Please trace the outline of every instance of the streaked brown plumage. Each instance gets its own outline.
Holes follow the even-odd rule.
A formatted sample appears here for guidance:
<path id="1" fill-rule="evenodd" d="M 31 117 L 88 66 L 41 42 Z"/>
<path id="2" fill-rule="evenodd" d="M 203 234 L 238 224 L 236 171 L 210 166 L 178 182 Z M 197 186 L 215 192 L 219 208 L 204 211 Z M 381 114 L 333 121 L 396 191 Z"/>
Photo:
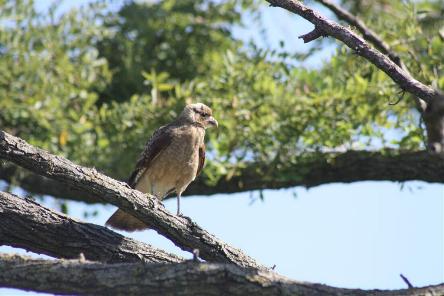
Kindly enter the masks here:
<path id="1" fill-rule="evenodd" d="M 156 130 L 146 145 L 145 148 L 138 161 L 135 169 L 128 180 L 128 184 L 133 188 L 145 193 L 149 193 L 154 195 L 161 200 L 166 197 L 169 193 L 176 192 L 177 196 L 177 214 L 180 215 L 180 198 L 182 193 L 187 187 L 200 173 L 203 167 L 205 160 L 205 146 L 204 141 L 205 129 L 211 126 L 218 126 L 217 122 L 212 116 L 212 110 L 207 106 L 200 103 L 187 105 L 184 109 L 180 116 L 173 122 Z M 106 224 L 114 228 L 129 231 L 142 230 L 148 228 L 145 223 L 119 209 L 109 218 Z"/>

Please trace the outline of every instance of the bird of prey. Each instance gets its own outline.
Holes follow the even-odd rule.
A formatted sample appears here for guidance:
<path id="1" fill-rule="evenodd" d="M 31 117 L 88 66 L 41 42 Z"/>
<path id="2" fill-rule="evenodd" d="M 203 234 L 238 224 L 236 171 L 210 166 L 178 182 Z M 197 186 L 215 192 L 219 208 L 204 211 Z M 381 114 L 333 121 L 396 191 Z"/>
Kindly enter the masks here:
<path id="1" fill-rule="evenodd" d="M 217 127 L 218 123 L 212 115 L 212 110 L 207 106 L 201 103 L 187 105 L 177 119 L 169 124 L 161 127 L 155 131 L 147 143 L 128 181 L 129 186 L 142 192 L 154 195 L 161 200 L 174 191 L 177 195 L 177 214 L 180 215 L 180 199 L 183 192 L 192 181 L 201 173 L 205 160 L 205 149 L 204 138 L 206 129 L 213 126 Z M 106 224 L 114 228 L 129 231 L 142 230 L 149 227 L 145 223 L 119 209 L 107 220 Z"/>

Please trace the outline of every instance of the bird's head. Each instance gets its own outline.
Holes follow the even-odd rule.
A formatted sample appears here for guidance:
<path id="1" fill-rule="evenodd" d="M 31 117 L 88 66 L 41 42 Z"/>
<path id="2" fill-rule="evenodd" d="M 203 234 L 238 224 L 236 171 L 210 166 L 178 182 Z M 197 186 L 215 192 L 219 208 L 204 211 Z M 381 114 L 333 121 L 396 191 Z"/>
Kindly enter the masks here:
<path id="1" fill-rule="evenodd" d="M 186 106 L 180 116 L 182 118 L 189 122 L 193 123 L 197 123 L 204 127 L 205 129 L 213 126 L 218 127 L 218 123 L 216 119 L 212 115 L 212 111 L 209 107 L 204 104 L 200 103 L 196 103 L 194 104 L 190 104 Z"/>

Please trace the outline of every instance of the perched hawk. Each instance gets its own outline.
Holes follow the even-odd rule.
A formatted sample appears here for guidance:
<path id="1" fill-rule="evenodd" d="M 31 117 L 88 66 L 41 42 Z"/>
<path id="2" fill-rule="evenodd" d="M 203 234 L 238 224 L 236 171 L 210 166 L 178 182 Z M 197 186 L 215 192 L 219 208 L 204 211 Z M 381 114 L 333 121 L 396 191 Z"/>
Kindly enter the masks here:
<path id="1" fill-rule="evenodd" d="M 205 160 L 205 149 L 204 138 L 206 128 L 213 126 L 218 126 L 218 122 L 212 117 L 212 110 L 207 106 L 201 103 L 187 105 L 181 114 L 175 121 L 156 130 L 146 145 L 145 148 L 138 161 L 135 169 L 128 180 L 128 184 L 133 188 L 145 193 L 149 193 L 155 196 L 161 200 L 166 197 L 169 193 L 175 192 L 177 195 L 177 214 L 180 215 L 180 198 L 182 193 L 187 187 L 200 173 L 203 167 Z M 129 231 L 142 230 L 148 227 L 145 223 L 119 209 L 107 220 L 106 224 L 114 228 Z"/>

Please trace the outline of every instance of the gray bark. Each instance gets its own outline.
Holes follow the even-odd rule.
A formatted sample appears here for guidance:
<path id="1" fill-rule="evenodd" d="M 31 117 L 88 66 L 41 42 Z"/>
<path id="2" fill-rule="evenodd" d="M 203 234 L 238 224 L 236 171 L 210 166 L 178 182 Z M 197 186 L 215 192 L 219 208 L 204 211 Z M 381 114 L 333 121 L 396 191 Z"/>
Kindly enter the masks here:
<path id="1" fill-rule="evenodd" d="M 387 56 L 371 46 L 362 38 L 350 29 L 324 17 L 316 11 L 304 5 L 302 1 L 294 0 L 266 0 L 272 6 L 277 6 L 285 9 L 302 17 L 312 23 L 315 27 L 313 32 L 300 36 L 305 42 L 309 42 L 318 37 L 328 35 L 342 42 L 358 55 L 361 56 L 384 72 L 404 91 L 411 93 L 418 102 L 418 107 L 422 112 L 422 116 L 427 130 L 429 150 L 434 153 L 444 155 L 444 95 L 441 90 L 435 89 L 422 83 L 414 78 L 406 71 L 400 67 L 391 59 Z"/>
<path id="2" fill-rule="evenodd" d="M 0 180 L 2 180 L 13 186 L 18 186 L 33 195 L 48 195 L 59 198 L 86 202 L 87 203 L 100 203 L 102 201 L 88 191 L 75 189 L 65 185 L 60 182 L 38 175 L 22 169 L 12 164 L 5 162 L 4 163 L 0 162 Z"/>
<path id="3" fill-rule="evenodd" d="M 377 50 L 368 45 L 363 39 L 351 30 L 335 22 L 324 17 L 316 11 L 305 6 L 301 1 L 293 0 L 266 0 L 273 6 L 277 6 L 299 15 L 315 25 L 315 30 L 321 30 L 330 36 L 341 41 L 359 55 L 363 57 L 383 71 L 395 82 L 403 89 L 422 99 L 430 104 L 433 100 L 444 100 L 444 98 L 440 92 L 414 79 L 407 73 L 386 56 Z"/>
<path id="4" fill-rule="evenodd" d="M 202 258 L 209 261 L 225 263 L 232 263 L 240 266 L 267 269 L 260 265 L 252 258 L 246 255 L 240 250 L 230 246 L 200 227 L 190 219 L 174 215 L 167 211 L 162 204 L 154 197 L 132 189 L 125 183 L 117 181 L 98 172 L 94 169 L 79 166 L 62 157 L 52 155 L 45 151 L 34 147 L 23 140 L 1 131 L 0 136 L 0 158 L 11 161 L 40 175 L 55 179 L 69 187 L 87 191 L 96 196 L 104 202 L 109 202 L 144 222 L 164 236 L 170 239 L 179 247 L 187 251 L 199 250 Z"/>
<path id="5" fill-rule="evenodd" d="M 111 263 L 126 262 L 148 262 L 175 263 L 183 261 L 180 257 L 155 248 L 151 246 L 123 236 L 112 231 L 102 226 L 81 222 L 46 208 L 29 199 L 24 199 L 8 193 L 0 192 L 0 245 L 5 245 L 22 248 L 32 252 L 60 258 L 78 258 L 80 253 L 83 253 L 84 257 L 89 260 Z"/>
<path id="6" fill-rule="evenodd" d="M 124 184 L 103 175 L 94 170 L 78 166 L 63 158 L 52 155 L 4 132 L 0 132 L 0 158 L 6 159 L 42 175 L 52 178 L 68 186 L 89 192 L 105 201 L 116 205 L 138 218 L 171 239 L 185 250 L 199 249 L 205 259 L 220 263 L 199 263 L 196 258 L 193 262 L 167 264 L 161 263 L 96 263 L 85 260 L 82 256 L 77 260 L 38 260 L 20 256 L 0 255 L 0 286 L 61 294 L 108 295 L 144 295 L 148 294 L 159 295 L 277 295 L 444 295 L 444 285 L 431 286 L 419 289 L 412 289 L 393 291 L 344 289 L 315 284 L 292 281 L 276 274 L 260 265 L 240 251 L 227 245 L 201 228 L 190 220 L 170 214 L 155 198 L 133 190 Z M 28 245 L 36 251 L 46 250 L 50 255 L 65 256 L 50 245 L 58 243 L 57 248 L 65 246 L 72 256 L 80 251 L 78 239 L 74 242 L 67 233 L 60 232 L 74 230 L 73 234 L 78 235 L 79 240 L 86 238 L 86 243 L 104 245 L 113 249 L 114 243 L 105 240 L 112 232 L 98 226 L 86 225 L 41 207 L 30 201 L 20 200 L 9 194 L 0 194 L 0 217 L 3 224 L 0 228 L 0 240 L 10 242 L 18 241 L 22 245 Z M 96 249 L 90 253 L 86 247 L 89 259 L 96 257 L 105 261 L 106 256 Z M 91 238 L 93 228 L 103 233 Z M 130 250 L 137 252 L 138 245 Z M 53 235 L 57 237 L 57 241 L 53 241 Z M 112 258 L 107 261 L 118 260 Z"/>
<path id="7" fill-rule="evenodd" d="M 223 264 L 190 262 L 174 264 L 142 264 L 138 263 L 116 264 L 108 264 L 89 262 L 85 262 L 81 260 L 38 260 L 16 255 L 0 255 L 0 286 L 6 287 L 61 294 L 92 295 L 215 295 L 302 295 L 321 296 L 328 295 L 337 296 L 341 295 L 360 296 L 383 296 L 444 295 L 444 285 L 439 285 L 420 288 L 397 290 L 365 290 L 336 288 L 324 285 L 293 281 L 269 271 L 259 270 L 251 268 L 243 268 L 233 265 Z"/>
<path id="8" fill-rule="evenodd" d="M 361 33 L 365 40 L 370 42 L 378 49 L 383 53 L 387 55 L 392 61 L 405 70 L 406 70 L 405 66 L 402 63 L 399 56 L 395 52 L 391 50 L 390 46 L 377 34 L 372 30 L 365 25 L 363 21 L 346 10 L 342 8 L 334 2 L 330 0 L 315 0 L 318 2 L 329 8 L 332 12 L 333 11 L 338 18 L 345 21 L 349 24 L 355 27 Z"/>
<path id="9" fill-rule="evenodd" d="M 204 180 L 200 178 L 191 184 L 183 195 L 204 195 L 208 196 L 213 194 L 243 192 L 255 190 L 288 188 L 297 186 L 312 187 L 324 184 L 341 182 L 346 183 L 361 181 L 390 181 L 401 182 L 415 180 L 440 183 L 444 183 L 444 163 L 439 156 L 430 154 L 425 151 L 411 152 L 402 152 L 389 150 L 375 152 L 365 151 L 350 151 L 342 153 L 324 153 L 310 156 L 310 160 L 293 163 L 280 163 L 279 169 L 275 169 L 275 165 L 262 165 L 251 163 L 241 170 L 234 176 L 230 178 L 223 177 L 213 186 L 206 185 Z M 17 172 L 16 166 L 4 164 L 0 172 L 0 178 L 9 182 L 16 176 L 16 183 L 22 188 L 32 193 L 52 195 L 57 197 L 93 203 L 103 202 L 88 191 L 67 186 L 60 182 L 37 175 L 23 172 Z"/>

